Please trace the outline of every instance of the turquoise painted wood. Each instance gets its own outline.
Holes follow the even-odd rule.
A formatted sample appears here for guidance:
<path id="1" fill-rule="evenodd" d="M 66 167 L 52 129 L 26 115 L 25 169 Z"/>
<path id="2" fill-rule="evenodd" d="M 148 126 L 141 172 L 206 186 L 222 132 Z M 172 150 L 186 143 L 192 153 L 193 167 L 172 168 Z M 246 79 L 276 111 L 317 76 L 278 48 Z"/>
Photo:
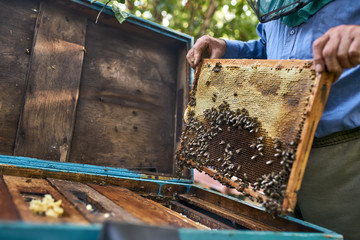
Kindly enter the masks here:
<path id="1" fill-rule="evenodd" d="M 213 230 L 209 231 L 200 230 L 184 229 L 179 229 L 179 240 L 196 240 L 200 239 L 213 240 L 237 240 L 241 239 L 252 240 L 290 240 L 326 240 L 338 240 L 343 239 L 341 235 L 334 233 L 307 233 L 285 232 L 269 232 L 265 231 L 259 232 L 250 231 L 246 230 L 242 231 Z"/>
<path id="2" fill-rule="evenodd" d="M 126 178 L 137 179 L 145 181 L 155 181 L 148 175 L 122 168 L 106 167 L 94 165 L 74 163 L 64 162 L 57 162 L 44 160 L 34 159 L 36 158 L 23 157 L 0 155 L 0 164 L 10 165 L 23 168 L 35 169 L 39 169 L 52 172 L 75 173 L 85 174 L 92 175 L 105 176 L 119 178 Z M 161 184 L 171 183 L 188 184 L 193 183 L 193 179 L 182 179 L 171 178 L 164 180 L 156 180 L 157 183 L 163 185 Z"/>
<path id="3" fill-rule="evenodd" d="M 316 225 L 290 216 L 280 216 L 283 218 L 288 220 L 313 229 L 314 233 L 294 232 L 293 233 L 289 232 L 279 232 L 277 233 L 273 232 L 260 231 L 262 232 L 256 231 L 245 230 L 227 231 L 223 230 L 219 231 L 205 231 L 193 229 L 184 229 L 184 234 L 190 238 L 190 236 L 194 235 L 194 237 L 205 232 L 212 232 L 216 235 L 217 239 L 227 239 L 227 235 L 231 236 L 235 234 L 236 236 L 240 236 L 239 234 L 245 233 L 245 235 L 241 235 L 242 237 L 250 235 L 259 236 L 256 238 L 248 238 L 251 239 L 268 239 L 266 234 L 272 235 L 273 233 L 277 236 L 282 233 L 290 233 L 294 236 L 302 236 L 298 239 L 308 239 L 305 236 L 309 235 L 317 237 L 313 239 L 343 239 L 342 235 L 336 233 L 330 230 Z M 192 185 L 193 187 L 200 188 L 204 190 L 231 200 L 236 202 L 240 202 L 242 204 L 250 206 L 253 208 L 259 209 L 265 211 L 264 207 L 253 205 L 248 202 L 228 195 L 224 195 L 218 192 Z M 266 233 L 263 237 L 262 233 Z M 298 238 L 288 238 L 291 239 L 296 239 Z M 192 230 L 188 232 L 187 230 Z M 315 232 L 320 232 L 316 234 Z M 286 234 L 283 236 L 287 236 Z M 335 238 L 328 238 L 333 237 Z M 193 238 L 198 239 L 200 238 Z"/>
<path id="4" fill-rule="evenodd" d="M 91 225 L 89 226 L 85 225 L 63 224 L 36 224 L 20 222 L 0 222 L 0 239 L 3 240 L 65 240 L 97 240 L 100 234 L 102 226 L 100 225 Z"/>
<path id="5" fill-rule="evenodd" d="M 19 222 L 12 223 L 8 222 L 0 222 L 0 239 L 19 240 L 58 240 L 62 239 L 71 240 L 96 240 L 100 235 L 103 226 L 95 224 L 86 226 L 84 225 L 56 224 L 34 224 Z M 236 231 L 232 230 L 207 230 L 183 229 L 179 229 L 178 232 L 180 240 L 196 240 L 200 239 L 215 240 L 235 240 L 239 239 L 254 240 L 283 240 L 287 239 L 296 240 L 339 240 L 343 239 L 341 235 L 337 234 L 325 229 L 325 232 L 321 233 L 308 233 L 286 232 L 273 232 L 261 231 L 263 232 L 244 230 L 240 230 Z"/>
<path id="6" fill-rule="evenodd" d="M 193 37 L 191 36 L 177 31 L 163 26 L 161 25 L 136 16 L 132 14 L 124 12 L 129 16 L 127 17 L 125 21 L 151 30 L 155 32 L 161 33 L 162 35 L 167 36 L 186 43 L 190 46 L 193 44 Z M 104 4 L 100 2 L 96 2 L 92 3 L 90 2 L 94 2 L 91 0 L 72 0 L 72 1 L 99 11 L 104 7 Z M 103 13 L 105 13 L 114 16 L 114 14 L 111 9 L 111 7 L 107 5 L 103 11 Z"/>

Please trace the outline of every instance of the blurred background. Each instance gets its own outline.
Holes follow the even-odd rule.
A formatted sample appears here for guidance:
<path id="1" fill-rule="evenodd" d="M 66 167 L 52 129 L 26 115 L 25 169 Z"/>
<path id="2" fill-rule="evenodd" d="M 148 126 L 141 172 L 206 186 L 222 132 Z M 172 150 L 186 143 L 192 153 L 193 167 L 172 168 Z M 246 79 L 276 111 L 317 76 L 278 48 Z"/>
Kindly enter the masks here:
<path id="1" fill-rule="evenodd" d="M 122 1 L 106 0 L 99 0 L 99 2 L 110 5 L 117 4 L 121 10 L 142 18 L 158 23 L 162 25 L 192 36 L 196 39 L 204 35 L 209 35 L 214 37 L 245 41 L 258 38 L 255 30 L 258 20 L 256 16 L 252 11 L 245 0 L 156 0 L 125 0 L 125 4 L 119 3 Z"/>

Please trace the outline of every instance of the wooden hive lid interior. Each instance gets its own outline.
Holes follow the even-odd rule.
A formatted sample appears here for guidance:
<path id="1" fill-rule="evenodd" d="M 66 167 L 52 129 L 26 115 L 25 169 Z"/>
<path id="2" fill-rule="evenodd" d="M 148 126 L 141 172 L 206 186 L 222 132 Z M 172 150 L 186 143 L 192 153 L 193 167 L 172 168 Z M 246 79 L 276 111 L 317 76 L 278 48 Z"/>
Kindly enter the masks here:
<path id="1" fill-rule="evenodd" d="M 2 66 L 17 64 L 19 68 L 7 68 L 1 77 L 3 88 L 9 90 L 1 92 L 1 98 L 9 100 L 1 106 L 2 112 L 0 116 L 0 154 L 4 155 L 29 157 L 56 162 L 79 163 L 114 168 L 122 168 L 168 176 L 174 176 L 174 162 L 173 158 L 182 127 L 182 116 L 188 95 L 188 90 L 190 79 L 190 69 L 186 63 L 185 56 L 193 38 L 131 15 L 123 24 L 119 24 L 108 7 L 101 15 L 97 24 L 95 20 L 102 6 L 83 1 L 70 1 L 35 0 L 25 1 L 23 5 L 10 2 L 0 10 L 2 15 L 8 15 L 15 12 L 22 16 L 16 19 L 15 24 L 2 27 L 5 32 L 14 32 L 20 36 L 12 41 L 5 41 L 8 49 L 22 48 L 29 50 L 12 52 L 18 59 L 6 58 L 1 60 Z M 25 42 L 20 34 L 27 34 Z M 1 38 L 7 38 L 4 33 Z M 15 87 L 13 81 L 17 82 Z"/>

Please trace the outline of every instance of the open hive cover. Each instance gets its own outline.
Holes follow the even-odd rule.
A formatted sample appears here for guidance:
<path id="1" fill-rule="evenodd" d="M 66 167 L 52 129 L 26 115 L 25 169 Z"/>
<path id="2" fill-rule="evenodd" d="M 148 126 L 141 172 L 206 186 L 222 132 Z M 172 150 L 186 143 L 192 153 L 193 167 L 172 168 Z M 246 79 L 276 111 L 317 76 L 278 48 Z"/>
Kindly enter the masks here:
<path id="1" fill-rule="evenodd" d="M 180 146 L 176 156 L 179 177 L 184 168 L 191 167 L 203 171 L 223 184 L 235 188 L 241 193 L 262 204 L 266 210 L 273 214 L 293 212 L 296 204 L 296 195 L 300 186 L 311 147 L 317 124 L 321 117 L 329 92 L 333 77 L 330 73 L 316 74 L 312 61 L 302 60 L 250 60 L 204 59 L 197 69 L 189 103 L 184 118 L 185 124 L 180 141 Z"/>

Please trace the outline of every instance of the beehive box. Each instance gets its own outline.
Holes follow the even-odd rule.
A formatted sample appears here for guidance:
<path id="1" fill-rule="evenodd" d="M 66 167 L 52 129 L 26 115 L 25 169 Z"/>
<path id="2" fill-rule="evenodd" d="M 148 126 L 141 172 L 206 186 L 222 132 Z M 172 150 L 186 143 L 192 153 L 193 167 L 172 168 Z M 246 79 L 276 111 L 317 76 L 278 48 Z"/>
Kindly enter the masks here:
<path id="1" fill-rule="evenodd" d="M 93 5 L 88 1 L 21 0 L 17 1 L 0 1 L 1 22 L 9 22 L 0 26 L 1 36 L 0 83 L 3 90 L 0 94 L 0 210 L 0 239 L 65 239 L 95 239 L 99 236 L 103 222 L 109 219 L 125 223 L 176 227 L 180 239 L 211 237 L 232 239 L 240 237 L 257 238 L 283 238 L 340 239 L 341 236 L 326 229 L 289 217 L 274 217 L 265 212 L 263 208 L 193 185 L 190 172 L 184 172 L 179 180 L 176 176 L 177 167 L 174 159 L 183 127 L 183 113 L 187 105 L 190 77 L 190 68 L 186 63 L 185 56 L 192 43 L 192 38 L 144 20 L 131 16 L 121 26 L 107 7 L 96 25 L 95 20 L 103 5 Z M 30 201 L 41 198 L 49 193 L 56 201 L 61 200 L 64 214 L 58 218 L 35 214 L 29 210 Z M 221 229 L 214 232 L 208 229 Z"/>

